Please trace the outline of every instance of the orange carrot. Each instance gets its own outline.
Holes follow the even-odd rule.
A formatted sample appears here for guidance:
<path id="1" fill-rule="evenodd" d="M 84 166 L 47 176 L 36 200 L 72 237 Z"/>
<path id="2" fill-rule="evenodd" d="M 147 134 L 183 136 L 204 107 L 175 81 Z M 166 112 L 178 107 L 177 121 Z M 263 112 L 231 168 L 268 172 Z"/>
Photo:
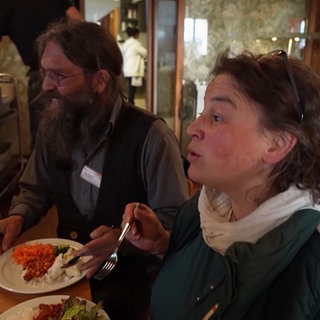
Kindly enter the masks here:
<path id="1" fill-rule="evenodd" d="M 22 265 L 24 269 L 28 269 L 25 275 L 24 274 L 24 279 L 28 281 L 29 280 L 43 276 L 52 265 L 56 257 L 55 254 L 55 248 L 50 244 L 44 244 L 38 243 L 31 245 L 22 245 L 14 250 L 12 253 L 12 257 L 16 263 Z"/>

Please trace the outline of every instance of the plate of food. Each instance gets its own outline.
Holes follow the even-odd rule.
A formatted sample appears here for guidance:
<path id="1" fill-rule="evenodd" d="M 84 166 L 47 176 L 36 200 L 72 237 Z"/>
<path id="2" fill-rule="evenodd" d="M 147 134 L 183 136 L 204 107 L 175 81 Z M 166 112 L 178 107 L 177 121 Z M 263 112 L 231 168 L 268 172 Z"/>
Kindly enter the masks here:
<path id="1" fill-rule="evenodd" d="M 96 304 L 88 300 L 79 297 L 64 295 L 51 295 L 32 299 L 21 303 L 11 308 L 0 315 L 0 320 L 27 320 L 50 319 L 60 320 L 71 319 L 104 320 L 110 320 L 106 312 L 102 309 L 102 305 L 100 303 Z"/>
<path id="2" fill-rule="evenodd" d="M 0 256 L 0 287 L 10 291 L 19 293 L 32 294 L 49 292 L 64 288 L 78 281 L 84 277 L 86 273 L 79 270 L 79 266 L 81 262 L 69 268 L 60 268 L 64 263 L 73 257 L 73 252 L 84 245 L 68 239 L 48 238 L 46 239 L 39 239 L 22 243 L 8 250 Z"/>

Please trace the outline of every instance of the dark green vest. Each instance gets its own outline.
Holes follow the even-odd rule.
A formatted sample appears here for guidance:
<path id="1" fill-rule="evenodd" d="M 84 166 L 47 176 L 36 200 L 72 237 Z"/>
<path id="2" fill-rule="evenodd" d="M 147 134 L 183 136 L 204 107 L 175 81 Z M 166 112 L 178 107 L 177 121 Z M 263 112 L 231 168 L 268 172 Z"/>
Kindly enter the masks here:
<path id="1" fill-rule="evenodd" d="M 141 178 L 140 166 L 141 152 L 147 134 L 152 124 L 157 118 L 150 114 L 126 104 L 124 104 L 116 124 L 112 133 L 110 139 L 103 169 L 100 189 L 96 208 L 93 208 L 94 213 L 91 221 L 85 216 L 81 215 L 71 196 L 69 186 L 71 173 L 68 166 L 61 166 L 58 159 L 53 155 L 49 155 L 49 171 L 52 182 L 54 195 L 54 201 L 57 206 L 59 219 L 58 234 L 59 238 L 70 238 L 84 244 L 90 240 L 89 235 L 94 229 L 101 225 L 105 225 L 119 227 L 121 223 L 125 205 L 130 202 L 137 201 L 148 204 L 147 194 Z"/>

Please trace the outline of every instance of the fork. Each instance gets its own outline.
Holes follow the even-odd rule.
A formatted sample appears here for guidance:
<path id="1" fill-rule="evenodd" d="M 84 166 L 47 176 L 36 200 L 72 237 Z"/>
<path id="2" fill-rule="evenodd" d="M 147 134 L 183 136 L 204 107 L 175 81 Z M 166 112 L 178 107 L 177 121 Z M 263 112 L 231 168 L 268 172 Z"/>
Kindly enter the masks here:
<path id="1" fill-rule="evenodd" d="M 116 265 L 118 261 L 118 257 L 117 253 L 120 246 L 131 226 L 131 223 L 127 222 L 124 227 L 118 239 L 117 245 L 114 250 L 113 252 L 108 259 L 101 268 L 94 276 L 93 278 L 97 280 L 101 280 L 105 278 L 114 268 Z"/>

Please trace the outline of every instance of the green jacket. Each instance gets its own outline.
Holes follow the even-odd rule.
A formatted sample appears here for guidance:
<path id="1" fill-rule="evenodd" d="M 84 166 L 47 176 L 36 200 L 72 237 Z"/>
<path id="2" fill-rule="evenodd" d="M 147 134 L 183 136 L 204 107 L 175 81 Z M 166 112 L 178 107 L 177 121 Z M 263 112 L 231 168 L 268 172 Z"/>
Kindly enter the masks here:
<path id="1" fill-rule="evenodd" d="M 298 211 L 287 221 L 265 235 L 255 244 L 240 242 L 234 244 L 227 251 L 225 256 L 220 255 L 205 244 L 200 227 L 199 213 L 197 208 L 198 194 L 182 207 L 175 224 L 170 241 L 169 250 L 163 262 L 162 268 L 153 289 L 151 307 L 151 320 L 200 320 L 210 313 L 211 307 L 217 310 L 205 319 L 244 320 L 281 320 L 320 319 L 320 236 L 315 229 L 320 220 L 320 212 L 311 209 Z"/>

